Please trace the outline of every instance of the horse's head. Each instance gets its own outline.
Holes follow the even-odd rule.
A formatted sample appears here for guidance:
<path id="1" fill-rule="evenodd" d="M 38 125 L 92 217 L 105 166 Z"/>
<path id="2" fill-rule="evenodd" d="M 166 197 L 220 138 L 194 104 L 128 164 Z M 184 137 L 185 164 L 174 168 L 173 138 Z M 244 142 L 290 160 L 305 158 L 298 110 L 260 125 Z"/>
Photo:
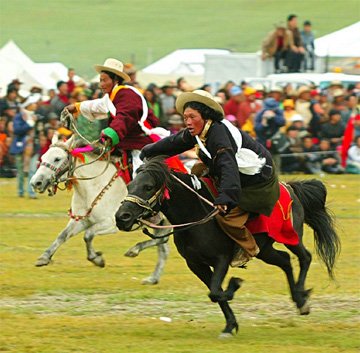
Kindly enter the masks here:
<path id="1" fill-rule="evenodd" d="M 140 218 L 147 218 L 159 212 L 163 201 L 168 197 L 168 190 L 167 188 L 170 182 L 170 174 L 168 168 L 168 166 L 163 163 L 164 157 L 156 157 L 139 168 L 138 173 L 134 180 L 128 184 L 128 195 L 115 215 L 117 227 L 121 230 L 129 231 L 137 221 Z"/>
<path id="2" fill-rule="evenodd" d="M 52 143 L 48 151 L 41 157 L 41 161 L 40 166 L 34 176 L 31 178 L 30 183 L 33 188 L 36 192 L 43 193 L 57 182 L 59 177 L 65 172 L 68 166 L 69 162 L 69 149 L 73 141 L 73 136 L 65 142 L 59 141 L 57 135 L 55 134 L 52 140 Z"/>

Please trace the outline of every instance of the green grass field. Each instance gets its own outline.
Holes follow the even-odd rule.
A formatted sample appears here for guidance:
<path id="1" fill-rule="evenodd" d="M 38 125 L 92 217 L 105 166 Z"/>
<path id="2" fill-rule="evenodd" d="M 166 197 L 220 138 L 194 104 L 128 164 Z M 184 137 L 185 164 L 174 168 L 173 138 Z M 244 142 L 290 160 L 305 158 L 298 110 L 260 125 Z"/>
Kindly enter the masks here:
<path id="1" fill-rule="evenodd" d="M 238 276 L 246 280 L 231 304 L 240 325 L 239 334 L 230 340 L 220 340 L 216 337 L 224 327 L 224 320 L 219 307 L 207 298 L 207 289 L 188 269 L 171 241 L 171 249 L 164 275 L 157 286 L 141 286 L 140 281 L 152 271 L 156 260 L 156 248 L 146 250 L 135 259 L 123 257 L 125 250 L 146 237 L 139 233 L 119 233 L 96 238 L 94 242 L 95 248 L 104 252 L 106 266 L 103 270 L 86 261 L 85 247 L 81 234 L 71 239 L 59 249 L 50 265 L 40 268 L 34 266 L 37 258 L 50 244 L 67 223 L 66 211 L 70 203 L 71 193 L 61 191 L 53 198 L 41 194 L 38 200 L 20 199 L 16 196 L 15 180 L 0 179 L 0 215 L 1 229 L 0 250 L 1 294 L 1 329 L 0 352 L 64 353 L 173 352 L 247 352 L 308 353 L 359 352 L 359 330 L 360 202 L 359 176 L 342 176 L 326 176 L 322 179 L 327 184 L 329 205 L 335 213 L 337 226 L 342 242 L 342 252 L 337 265 L 337 282 L 329 282 L 324 266 L 314 254 L 312 232 L 306 227 L 304 239 L 307 247 L 314 255 L 306 286 L 314 289 L 310 301 L 312 311 L 309 316 L 300 316 L 290 300 L 284 273 L 256 259 L 250 263 L 247 270 L 231 269 L 227 277 Z M 296 272 L 299 268 L 293 255 L 292 262 Z M 170 317 L 172 322 L 161 321 L 160 317 Z"/>
<path id="2" fill-rule="evenodd" d="M 225 48 L 240 52 L 254 52 L 260 48 L 262 40 L 279 20 L 285 21 L 289 14 L 294 13 L 298 15 L 300 28 L 304 20 L 311 20 L 316 37 L 322 36 L 358 21 L 360 17 L 360 2 L 356 0 L 293 0 L 289 1 L 277 0 L 205 0 L 137 0 L 125 1 L 103 0 L 14 0 L 10 1 L 2 0 L 0 4 L 0 16 L 1 26 L 0 47 L 12 38 L 35 62 L 46 62 L 59 61 L 70 67 L 74 67 L 78 73 L 88 78 L 94 77 L 93 64 L 103 63 L 106 57 L 114 57 L 124 61 L 135 61 L 139 69 L 179 48 Z"/>

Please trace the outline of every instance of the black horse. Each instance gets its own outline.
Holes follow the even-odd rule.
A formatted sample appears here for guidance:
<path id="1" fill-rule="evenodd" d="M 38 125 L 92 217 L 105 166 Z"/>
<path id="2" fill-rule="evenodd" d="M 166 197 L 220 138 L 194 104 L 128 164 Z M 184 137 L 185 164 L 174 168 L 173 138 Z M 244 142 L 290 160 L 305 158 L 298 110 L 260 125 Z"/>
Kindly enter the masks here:
<path id="1" fill-rule="evenodd" d="M 293 225 L 299 236 L 300 240 L 299 244 L 294 246 L 286 245 L 288 249 L 298 256 L 300 264 L 300 274 L 297 282 L 295 282 L 289 254 L 284 251 L 280 251 L 273 248 L 274 240 L 264 233 L 254 235 L 260 250 L 258 258 L 269 264 L 278 266 L 285 272 L 288 280 L 292 298 L 302 314 L 308 314 L 310 310 L 307 301 L 310 290 L 305 290 L 304 284 L 311 261 L 311 255 L 302 243 L 304 221 L 313 229 L 317 253 L 326 265 L 329 275 L 333 279 L 333 271 L 336 257 L 340 249 L 340 242 L 333 226 L 333 220 L 325 208 L 326 194 L 326 188 L 320 181 L 313 179 L 308 181 L 289 182 L 288 189 L 293 200 Z M 129 194 L 116 214 L 117 227 L 121 230 L 129 231 L 139 218 L 146 218 L 153 212 L 157 212 L 161 210 L 172 224 L 197 221 L 205 217 L 211 210 L 211 206 L 205 205 L 198 196 L 172 178 L 172 173 L 192 187 L 191 175 L 170 171 L 161 158 L 156 157 L 139 168 L 137 177 L 128 185 Z M 222 333 L 222 337 L 231 335 L 233 330 L 238 330 L 238 325 L 234 315 L 228 303 L 233 297 L 236 290 L 240 287 L 242 280 L 234 277 L 230 279 L 227 290 L 223 291 L 222 284 L 233 256 L 235 243 L 221 229 L 214 218 L 206 223 L 185 229 L 174 230 L 174 241 L 179 252 L 185 259 L 189 268 L 203 281 L 210 290 L 209 297 L 214 302 L 218 302 L 226 318 L 226 326 Z M 206 187 L 202 187 L 199 193 L 211 200 L 211 196 Z M 169 191 L 169 198 L 165 197 Z"/>

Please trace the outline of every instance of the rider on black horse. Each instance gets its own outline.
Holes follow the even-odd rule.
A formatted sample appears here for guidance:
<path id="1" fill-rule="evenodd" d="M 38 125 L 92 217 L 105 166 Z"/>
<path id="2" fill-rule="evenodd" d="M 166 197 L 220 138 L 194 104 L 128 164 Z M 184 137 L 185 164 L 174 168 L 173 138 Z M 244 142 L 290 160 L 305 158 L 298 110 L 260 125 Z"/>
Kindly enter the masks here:
<path id="1" fill-rule="evenodd" d="M 200 90 L 181 94 L 176 101 L 176 108 L 183 116 L 187 128 L 157 142 L 146 146 L 142 150 L 140 158 L 162 155 L 172 156 L 191 149 L 196 146 L 199 157 L 203 163 L 195 165 L 192 172 L 199 176 L 204 174 L 204 170 L 207 169 L 206 173 L 213 178 L 218 189 L 218 195 L 214 203 L 222 215 L 217 220 L 222 229 L 245 250 L 250 257 L 257 256 L 259 249 L 254 238 L 245 225 L 249 217 L 250 212 L 270 216 L 280 194 L 278 179 L 270 153 L 264 147 L 243 131 L 239 130 L 225 119 L 222 107 L 215 101 L 210 93 Z M 232 262 L 232 266 L 240 266 L 250 258 L 239 251 Z"/>

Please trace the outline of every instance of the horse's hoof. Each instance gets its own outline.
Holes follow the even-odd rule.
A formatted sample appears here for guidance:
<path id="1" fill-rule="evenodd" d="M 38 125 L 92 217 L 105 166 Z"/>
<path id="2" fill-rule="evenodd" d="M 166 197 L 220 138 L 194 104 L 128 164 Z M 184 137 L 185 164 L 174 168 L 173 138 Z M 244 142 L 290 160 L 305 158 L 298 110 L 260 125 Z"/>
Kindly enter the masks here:
<path id="1" fill-rule="evenodd" d="M 300 309 L 299 307 L 299 311 L 300 315 L 309 315 L 310 313 L 310 305 L 306 302 Z"/>
<path id="2" fill-rule="evenodd" d="M 103 268 L 105 267 L 105 260 L 101 257 L 103 256 L 98 256 L 92 260 L 90 261 L 92 262 L 97 266 Z"/>
<path id="3" fill-rule="evenodd" d="M 232 338 L 235 336 L 231 333 L 225 332 L 223 332 L 217 337 L 221 339 L 227 339 Z"/>
<path id="4" fill-rule="evenodd" d="M 124 254 L 124 255 L 128 257 L 134 257 L 138 256 L 139 252 L 139 251 L 135 246 L 131 248 Z"/>
<path id="5" fill-rule="evenodd" d="M 36 264 L 34 265 L 37 267 L 45 266 L 49 264 L 50 263 L 50 259 L 46 257 L 42 256 L 40 256 L 37 260 Z"/>
<path id="6" fill-rule="evenodd" d="M 159 283 L 158 280 L 155 279 L 151 277 L 146 277 L 148 278 L 144 278 L 141 283 L 143 285 L 155 285 Z"/>

